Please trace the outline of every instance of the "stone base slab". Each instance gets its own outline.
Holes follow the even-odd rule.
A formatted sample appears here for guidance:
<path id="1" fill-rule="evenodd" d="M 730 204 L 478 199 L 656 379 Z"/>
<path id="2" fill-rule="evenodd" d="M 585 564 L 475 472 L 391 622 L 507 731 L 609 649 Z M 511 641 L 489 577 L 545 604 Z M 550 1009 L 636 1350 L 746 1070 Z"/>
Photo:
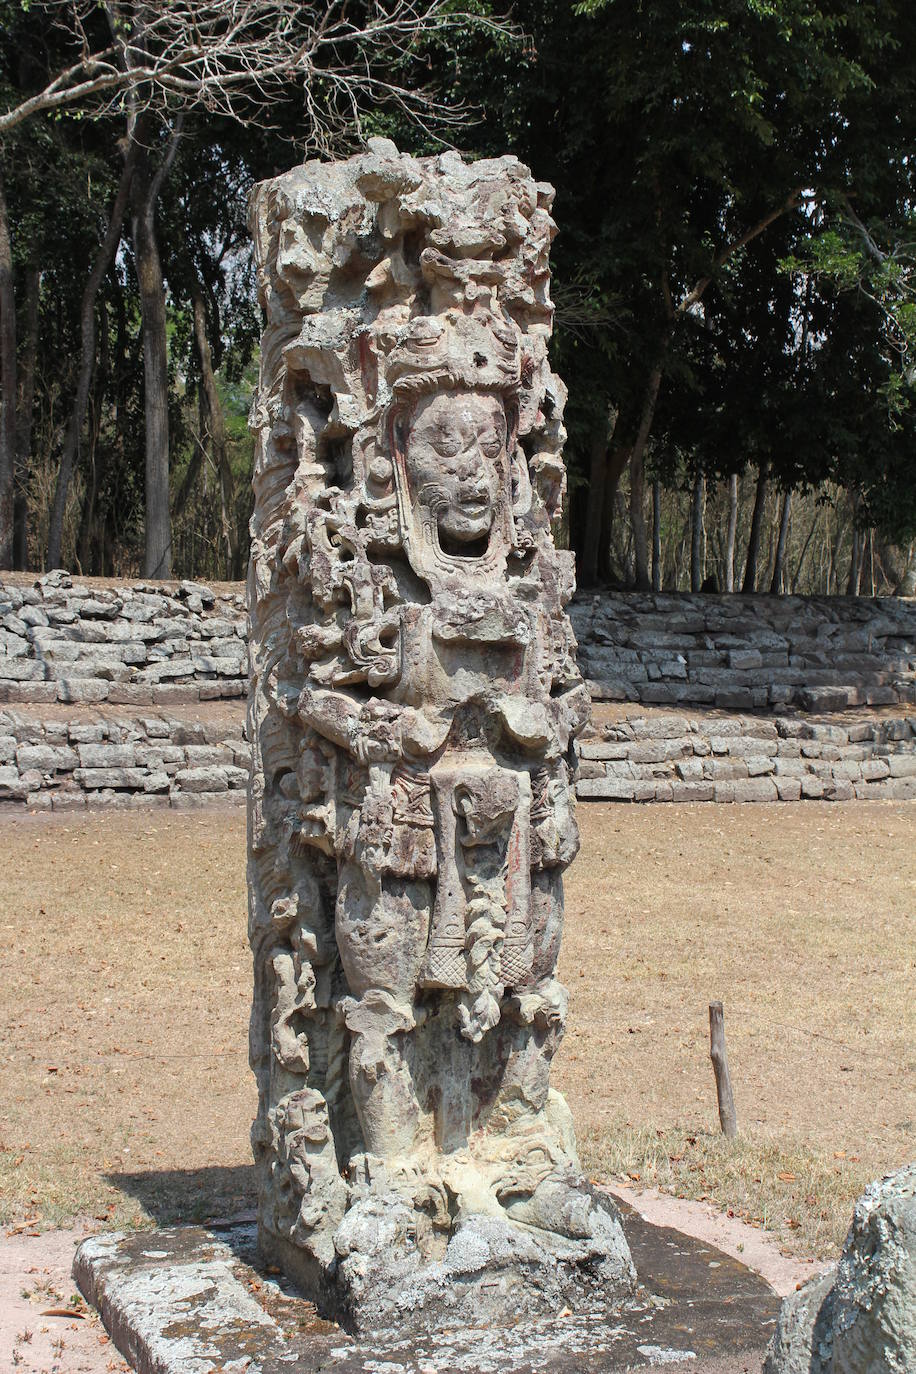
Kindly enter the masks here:
<path id="1" fill-rule="evenodd" d="M 362 1374 L 383 1369 L 387 1374 L 487 1374 L 497 1368 L 504 1374 L 581 1374 L 613 1374 L 665 1366 L 701 1374 L 708 1364 L 743 1354 L 759 1362 L 779 1312 L 779 1299 L 763 1280 L 723 1253 L 675 1231 L 653 1226 L 623 1207 L 624 1228 L 642 1283 L 634 1296 L 615 1309 L 584 1314 L 564 1308 L 548 1318 L 526 1319 L 509 1326 L 458 1324 L 429 1336 L 405 1329 L 391 1336 L 353 1338 L 317 1316 L 314 1306 L 296 1295 L 283 1278 L 267 1271 L 258 1256 L 254 1225 L 207 1229 L 193 1227 L 92 1237 L 77 1250 L 73 1274 L 84 1296 L 98 1308 L 116 1345 L 140 1374 L 276 1374 L 295 1369 L 298 1374 Z"/>

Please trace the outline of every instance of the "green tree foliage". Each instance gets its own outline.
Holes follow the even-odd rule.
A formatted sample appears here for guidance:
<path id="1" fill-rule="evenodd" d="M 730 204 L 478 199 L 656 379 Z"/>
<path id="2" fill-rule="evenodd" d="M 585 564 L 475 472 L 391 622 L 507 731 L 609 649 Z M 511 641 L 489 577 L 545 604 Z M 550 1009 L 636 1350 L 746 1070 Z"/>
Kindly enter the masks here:
<path id="1" fill-rule="evenodd" d="M 904 544 L 916 535 L 913 224 L 916 129 L 916 8 L 906 0 L 593 0 L 577 6 L 551 0 L 516 0 L 511 12 L 524 38 L 488 24 L 496 2 L 436 0 L 440 19 L 371 68 L 377 86 L 348 93 L 338 76 L 364 49 L 338 42 L 328 72 L 316 72 L 307 94 L 289 81 L 270 87 L 269 124 L 220 106 L 219 89 L 183 103 L 163 83 L 147 100 L 138 155 L 147 185 L 170 156 L 155 197 L 155 240 L 165 283 L 172 550 L 176 571 L 236 576 L 244 564 L 251 450 L 243 422 L 259 328 L 244 219 L 250 184 L 290 165 L 308 139 L 348 152 L 369 132 L 385 133 L 419 154 L 453 142 L 471 154 L 517 153 L 557 189 L 555 250 L 556 364 L 569 386 L 570 531 L 583 583 L 625 574 L 646 585 L 650 576 L 647 518 L 652 481 L 696 495 L 737 472 L 760 474 L 761 511 L 788 492 L 845 491 L 858 522 Z M 106 233 L 136 125 L 115 53 L 103 59 L 111 86 L 15 121 L 0 142 L 0 172 L 9 208 L 10 268 L 5 278 L 0 233 L 0 334 L 7 279 L 18 341 L 16 452 L 20 490 L 27 488 L 31 564 L 44 558 L 55 484 L 77 387 L 86 286 Z M 133 199 L 93 307 L 91 374 L 63 527 L 64 561 L 98 573 L 137 569 L 145 517 L 145 410 L 141 296 Z M 93 53 L 112 43 L 103 5 L 0 0 L 0 107 L 20 111 L 81 55 L 79 34 L 53 16 L 78 15 Z M 207 11 L 219 40 L 219 6 L 209 0 L 181 0 L 143 13 Z M 628 492 L 628 567 L 613 558 L 624 492 Z M 368 0 L 346 11 L 363 26 L 381 10 Z M 304 24 L 316 6 L 302 5 L 295 19 Z M 262 0 L 274 17 L 285 0 Z"/>
<path id="2" fill-rule="evenodd" d="M 612 573 L 606 560 L 617 481 L 627 468 L 641 481 L 641 467 L 690 482 L 697 469 L 719 475 L 756 461 L 783 485 L 818 481 L 825 472 L 852 483 L 864 452 L 888 481 L 899 466 L 902 443 L 871 398 L 882 369 L 882 311 L 850 311 L 825 273 L 813 275 L 813 288 L 780 272 L 780 262 L 801 252 L 838 196 L 887 214 L 912 201 L 914 125 L 916 11 L 909 5 L 868 0 L 693 0 L 589 0 L 575 10 L 531 0 L 515 10 L 538 55 L 513 70 L 508 58 L 487 105 L 489 144 L 508 141 L 557 187 L 558 360 L 570 385 L 571 453 L 582 494 L 573 496 L 573 533 L 585 582 Z M 897 529 L 916 526 L 916 491 L 896 495 L 909 506 Z M 871 500 L 870 514 L 884 519 L 887 505 Z M 649 569 L 637 556 L 636 577 L 645 584 Z"/>

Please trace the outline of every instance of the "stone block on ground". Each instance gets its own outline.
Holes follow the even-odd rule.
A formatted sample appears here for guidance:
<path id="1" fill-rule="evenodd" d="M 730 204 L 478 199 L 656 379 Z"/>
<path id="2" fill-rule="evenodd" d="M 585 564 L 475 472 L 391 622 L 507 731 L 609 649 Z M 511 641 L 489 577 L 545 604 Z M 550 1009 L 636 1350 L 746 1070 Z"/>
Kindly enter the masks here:
<path id="1" fill-rule="evenodd" d="M 577 786 L 577 796 L 583 800 L 590 799 L 621 801 L 632 801 L 634 797 L 635 783 L 630 779 L 606 776 L 598 779 L 582 779 Z"/>
<path id="2" fill-rule="evenodd" d="M 18 769 L 15 765 L 0 765 L 0 800 L 8 800 L 13 801 L 24 800 L 28 794 L 29 790 L 27 783 L 23 781 Z"/>
<path id="3" fill-rule="evenodd" d="M 146 769 L 134 767 L 99 767 L 97 768 L 76 768 L 73 775 L 76 782 L 87 790 L 109 789 L 124 790 L 143 790 L 148 773 Z"/>
<path id="4" fill-rule="evenodd" d="M 716 802 L 757 803 L 773 801 L 779 799 L 774 781 L 767 777 L 757 777 L 730 781 L 716 782 L 715 787 L 715 798 Z"/>
<path id="5" fill-rule="evenodd" d="M 175 783 L 182 791 L 190 793 L 210 793 L 226 791 L 229 785 L 225 768 L 217 766 L 191 767 L 179 770 L 175 775 Z"/>
<path id="6" fill-rule="evenodd" d="M 66 746 L 31 744 L 23 744 L 16 751 L 17 764 L 20 770 L 35 769 L 44 772 L 54 772 L 58 770 L 71 770 L 77 766 L 79 762 L 76 751 Z"/>
<path id="7" fill-rule="evenodd" d="M 87 742 L 77 745 L 80 767 L 84 769 L 117 768 L 134 768 L 136 753 L 134 744 L 97 743 Z"/>
<path id="8" fill-rule="evenodd" d="M 764 1366 L 764 1374 L 911 1374 L 916 1368 L 916 1164 L 911 1164 L 870 1185 L 859 1199 L 838 1265 L 785 1300 Z"/>
<path id="9" fill-rule="evenodd" d="M 57 695 L 60 702 L 75 704 L 90 704 L 105 701 L 108 697 L 111 684 L 106 680 L 95 678 L 64 678 L 57 681 Z"/>

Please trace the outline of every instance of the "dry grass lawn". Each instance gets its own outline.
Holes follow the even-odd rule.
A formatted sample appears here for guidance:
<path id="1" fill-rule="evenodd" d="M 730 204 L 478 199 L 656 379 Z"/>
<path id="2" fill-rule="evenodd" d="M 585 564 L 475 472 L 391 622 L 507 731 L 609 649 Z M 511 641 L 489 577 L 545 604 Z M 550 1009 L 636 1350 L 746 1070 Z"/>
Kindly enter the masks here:
<path id="1" fill-rule="evenodd" d="M 585 1165 L 595 1177 L 623 1176 L 714 1202 L 776 1232 L 797 1254 L 828 1254 L 842 1238 L 853 1200 L 865 1181 L 916 1155 L 916 806 L 890 803 L 759 806 L 580 806 L 583 852 L 569 874 L 562 973 L 572 992 L 569 1030 L 554 1076 L 574 1109 Z M 244 817 L 236 811 L 0 818 L 0 939 L 4 968 L 0 1026 L 6 1070 L 0 1133 L 0 1216 L 11 1224 L 55 1223 L 83 1214 L 120 1225 L 233 1212 L 252 1203 L 247 1131 L 256 1103 L 246 1060 L 249 960 L 245 934 Z M 722 998 L 741 1135 L 732 1146 L 719 1137 L 707 1040 L 707 1003 Z"/>

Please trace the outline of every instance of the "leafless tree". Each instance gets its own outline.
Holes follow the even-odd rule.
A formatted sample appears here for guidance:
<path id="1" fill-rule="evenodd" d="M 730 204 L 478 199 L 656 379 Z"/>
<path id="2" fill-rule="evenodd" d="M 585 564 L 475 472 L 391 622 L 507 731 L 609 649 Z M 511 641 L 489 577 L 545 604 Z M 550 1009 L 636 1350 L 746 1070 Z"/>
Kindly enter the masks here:
<path id="1" fill-rule="evenodd" d="M 413 82 L 417 43 L 445 37 L 474 25 L 505 33 L 511 26 L 444 0 L 369 0 L 358 8 L 347 0 L 313 3 L 304 0 L 55 0 L 43 0 L 49 23 L 69 37 L 74 59 L 40 90 L 0 113 L 0 137 L 33 115 L 77 107 L 97 115 L 121 112 L 131 92 L 135 116 L 149 108 L 195 108 L 241 120 L 268 119 L 272 101 L 295 85 L 303 92 L 306 114 L 303 142 L 325 147 L 372 105 L 397 106 L 409 114 L 444 125 L 459 123 L 465 112 L 437 97 L 427 86 Z"/>

